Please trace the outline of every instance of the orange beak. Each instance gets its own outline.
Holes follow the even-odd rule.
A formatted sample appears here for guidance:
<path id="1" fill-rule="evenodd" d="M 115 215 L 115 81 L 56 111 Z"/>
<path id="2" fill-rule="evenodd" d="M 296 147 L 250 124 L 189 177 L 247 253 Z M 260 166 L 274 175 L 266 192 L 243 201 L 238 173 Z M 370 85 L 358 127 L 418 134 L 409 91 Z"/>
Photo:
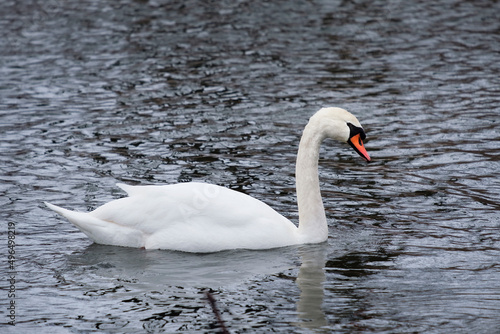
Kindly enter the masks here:
<path id="1" fill-rule="evenodd" d="M 363 142 L 361 138 L 361 134 L 358 133 L 350 138 L 349 138 L 348 142 L 358 154 L 368 162 L 372 161 L 364 146 Z"/>

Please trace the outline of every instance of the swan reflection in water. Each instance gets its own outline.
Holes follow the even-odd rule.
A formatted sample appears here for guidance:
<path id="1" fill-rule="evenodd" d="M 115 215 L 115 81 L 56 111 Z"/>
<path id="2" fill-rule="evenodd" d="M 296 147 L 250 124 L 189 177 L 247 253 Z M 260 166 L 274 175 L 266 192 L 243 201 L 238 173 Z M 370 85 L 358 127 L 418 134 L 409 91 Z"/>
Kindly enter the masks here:
<path id="1" fill-rule="evenodd" d="M 300 247 L 299 252 L 301 259 L 301 263 L 299 272 L 297 276 L 296 282 L 300 290 L 300 297 L 297 303 L 297 312 L 301 322 L 296 323 L 298 326 L 310 329 L 322 329 L 326 332 L 330 332 L 327 328 L 328 323 L 324 312 L 322 308 L 324 297 L 324 284 L 326 280 L 325 269 L 326 258 L 328 249 L 326 244 L 320 244 L 307 247 Z"/>
<path id="2" fill-rule="evenodd" d="M 153 291 L 166 291 L 178 288 L 215 289 L 245 284 L 249 281 L 259 282 L 261 277 L 270 276 L 276 281 L 279 273 L 289 272 L 293 273 L 299 260 L 300 266 L 296 281 L 300 294 L 296 309 L 299 320 L 295 325 L 304 328 L 319 329 L 328 325 L 322 307 L 324 295 L 323 286 L 325 279 L 324 267 L 328 244 L 293 246 L 263 251 L 254 251 L 238 250 L 204 254 L 198 254 L 159 250 L 147 251 L 139 249 L 92 244 L 81 253 L 69 255 L 66 269 L 63 274 L 67 283 L 74 281 L 74 284 L 85 290 L 84 295 L 103 295 L 109 293 L 117 293 L 123 300 L 139 296 L 143 297 Z M 109 289 L 110 280 L 119 285 L 126 285 L 126 289 Z M 231 301 L 227 300 L 228 309 L 231 309 Z"/>

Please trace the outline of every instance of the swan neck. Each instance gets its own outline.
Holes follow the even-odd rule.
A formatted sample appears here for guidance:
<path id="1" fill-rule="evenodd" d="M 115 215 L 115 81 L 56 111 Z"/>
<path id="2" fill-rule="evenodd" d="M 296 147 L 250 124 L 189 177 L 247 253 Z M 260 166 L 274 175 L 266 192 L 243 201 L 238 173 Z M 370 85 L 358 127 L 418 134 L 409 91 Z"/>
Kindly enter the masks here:
<path id="1" fill-rule="evenodd" d="M 299 215 L 299 233 L 304 243 L 309 243 L 325 241 L 328 236 L 328 228 L 323 204 L 321 196 L 318 172 L 318 165 L 320 146 L 325 136 L 321 128 L 321 124 L 315 122 L 313 117 L 305 128 L 299 146 L 296 168 L 296 181 L 297 199 Z"/>

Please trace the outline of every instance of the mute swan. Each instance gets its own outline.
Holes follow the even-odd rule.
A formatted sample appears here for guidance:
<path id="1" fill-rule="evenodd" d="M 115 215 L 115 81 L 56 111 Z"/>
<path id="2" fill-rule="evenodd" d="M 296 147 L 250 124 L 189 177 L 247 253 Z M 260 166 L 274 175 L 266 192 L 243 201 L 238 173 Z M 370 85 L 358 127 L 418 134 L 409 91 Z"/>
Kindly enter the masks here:
<path id="1" fill-rule="evenodd" d="M 130 186 L 123 184 L 116 184 L 127 193 L 128 197 L 114 200 L 88 213 L 71 211 L 46 202 L 49 208 L 65 217 L 96 243 L 103 244 L 151 249 L 165 249 L 192 252 L 213 252 L 230 249 L 266 249 L 298 244 L 324 242 L 328 236 L 328 227 L 320 192 L 318 173 L 318 164 L 320 144 L 324 139 L 329 138 L 350 144 L 359 155 L 369 162 L 371 160 L 363 144 L 365 133 L 357 119 L 351 113 L 339 108 L 323 108 L 313 115 L 306 126 L 300 141 L 296 165 L 296 185 L 299 216 L 299 227 L 264 203 L 245 194 L 212 184 L 192 182 L 167 185 Z"/>

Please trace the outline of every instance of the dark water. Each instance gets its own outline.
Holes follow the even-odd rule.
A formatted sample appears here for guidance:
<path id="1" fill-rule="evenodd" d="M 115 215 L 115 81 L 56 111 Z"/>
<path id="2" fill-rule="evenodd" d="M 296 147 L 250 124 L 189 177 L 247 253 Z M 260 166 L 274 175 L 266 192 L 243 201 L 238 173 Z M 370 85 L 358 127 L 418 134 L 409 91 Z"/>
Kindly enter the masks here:
<path id="1" fill-rule="evenodd" d="M 217 323 L 203 292 L 210 288 L 231 333 L 279 332 L 284 333 L 333 332 L 346 333 L 496 333 L 500 325 L 500 4 L 495 1 L 272 1 L 46 1 L 3 1 L 0 16 L 0 79 L 1 225 L 1 331 L 15 333 L 136 332 L 217 332 Z M 93 245 L 81 232 L 42 206 L 45 200 L 69 208 L 87 211 L 122 195 L 114 183 L 146 184 L 202 180 L 240 190 L 264 201 L 295 221 L 294 162 L 300 134 L 309 116 L 322 106 L 341 106 L 359 117 L 368 135 L 366 146 L 374 162 L 368 165 L 345 145 L 327 142 L 322 149 L 320 168 L 324 201 L 330 226 L 330 238 L 326 244 L 261 251 L 233 251 L 202 255 Z M 15 234 L 15 261 L 9 269 L 8 226 Z M 15 302 L 15 327 L 6 325 L 11 301 Z"/>

